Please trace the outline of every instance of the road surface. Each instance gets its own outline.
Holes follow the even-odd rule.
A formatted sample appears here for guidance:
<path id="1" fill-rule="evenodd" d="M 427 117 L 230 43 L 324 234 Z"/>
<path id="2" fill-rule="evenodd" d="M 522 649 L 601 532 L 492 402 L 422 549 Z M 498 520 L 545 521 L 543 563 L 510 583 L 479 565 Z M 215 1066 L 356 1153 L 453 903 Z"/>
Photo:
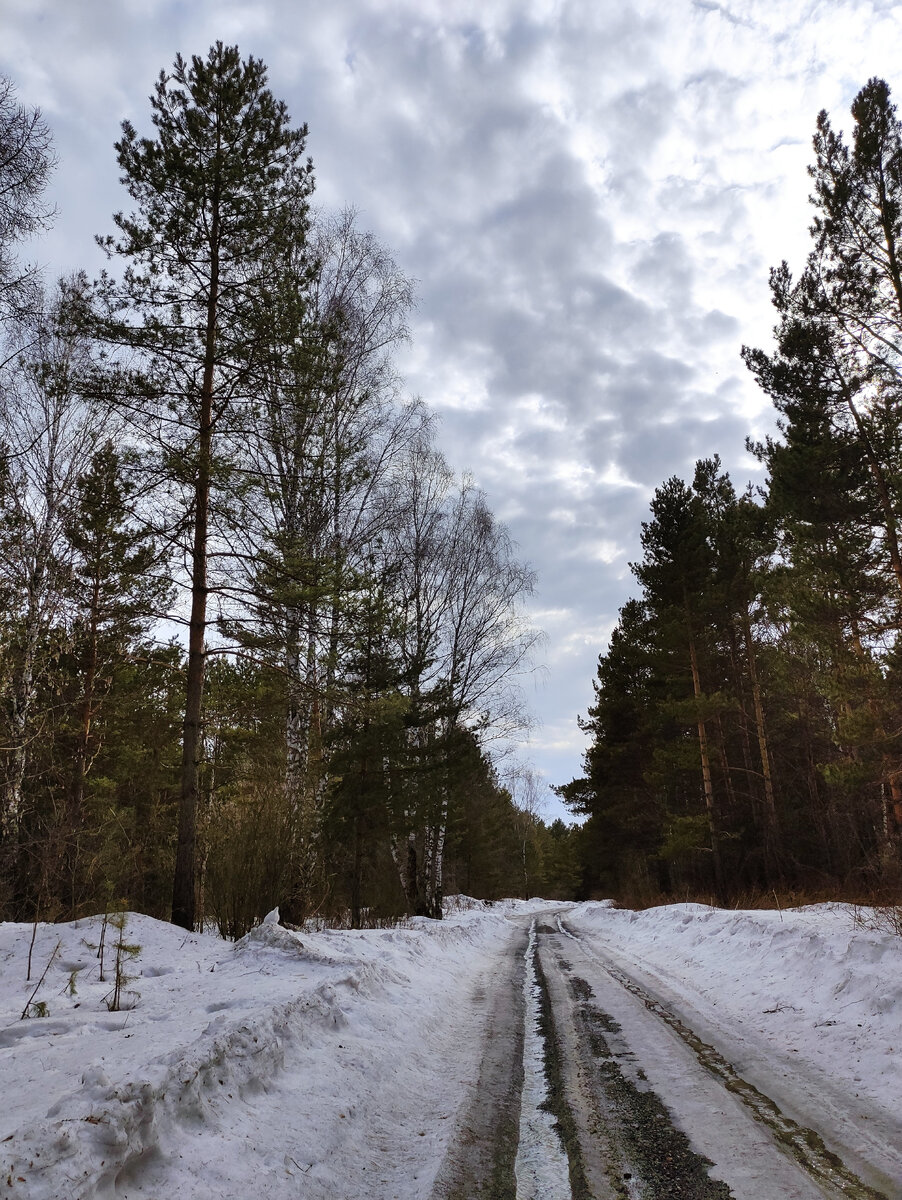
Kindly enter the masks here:
<path id="1" fill-rule="evenodd" d="M 771 1096 L 780 1092 L 758 1076 L 753 1083 L 735 1070 L 725 1052 L 696 1033 L 673 997 L 644 976 L 641 981 L 567 924 L 567 906 L 556 915 L 520 920 L 511 948 L 483 995 L 486 1012 L 485 1052 L 474 1097 L 460 1123 L 459 1134 L 438 1175 L 432 1200 L 831 1200 L 901 1200 L 902 1178 L 894 1175 L 893 1156 L 847 1154 L 841 1135 L 808 1113 L 789 1116 Z"/>

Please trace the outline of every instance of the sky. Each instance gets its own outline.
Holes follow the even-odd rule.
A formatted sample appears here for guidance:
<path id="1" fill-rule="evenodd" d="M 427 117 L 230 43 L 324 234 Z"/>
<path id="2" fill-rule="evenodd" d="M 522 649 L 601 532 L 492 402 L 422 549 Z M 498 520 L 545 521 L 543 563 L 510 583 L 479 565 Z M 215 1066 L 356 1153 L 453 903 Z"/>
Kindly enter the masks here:
<path id="1" fill-rule="evenodd" d="M 740 360 L 741 344 L 769 346 L 773 323 L 767 272 L 784 258 L 797 270 L 808 248 L 810 144 L 818 111 L 827 109 L 837 127 L 848 128 L 850 103 L 869 76 L 881 76 L 902 93 L 902 3 L 876 0 L 332 0 L 0 0 L 0 72 L 14 80 L 22 103 L 40 106 L 53 131 L 59 160 L 51 194 L 60 214 L 37 254 L 52 272 L 101 266 L 93 236 L 112 231 L 111 213 L 127 206 L 112 150 L 123 118 L 150 133 L 148 97 L 158 74 L 178 53 L 203 55 L 215 40 L 233 43 L 268 64 L 271 89 L 308 128 L 319 205 L 354 208 L 417 284 L 412 340 L 398 363 L 410 390 L 441 414 L 439 443 L 455 470 L 471 472 L 539 578 L 530 616 L 547 634 L 537 671 L 523 682 L 538 723 L 518 752 L 551 785 L 579 776 L 586 741 L 576 722 L 592 702 L 592 679 L 621 605 L 638 590 L 629 569 L 654 489 L 672 475 L 691 477 L 696 459 L 718 453 L 739 489 L 762 476 L 744 441 L 773 429 L 773 414 Z M 549 797 L 547 816 L 564 811 Z"/>

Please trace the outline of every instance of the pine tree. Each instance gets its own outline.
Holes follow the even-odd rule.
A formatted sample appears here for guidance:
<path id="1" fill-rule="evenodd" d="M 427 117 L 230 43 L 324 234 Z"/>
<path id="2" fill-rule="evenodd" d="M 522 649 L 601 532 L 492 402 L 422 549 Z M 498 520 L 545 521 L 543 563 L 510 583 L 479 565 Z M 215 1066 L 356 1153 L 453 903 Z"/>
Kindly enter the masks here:
<path id="1" fill-rule="evenodd" d="M 85 376 L 93 371 L 91 349 L 80 326 L 82 279 L 62 280 L 55 291 L 42 300 L 45 310 L 27 320 L 28 347 L 5 362 L 3 402 L 0 406 L 0 445 L 9 453 L 0 480 L 0 592 L 6 601 L 0 617 L 0 695 L 3 707 L 2 774 L 0 781 L 0 891 L 11 886 L 25 804 L 23 788 L 37 728 L 53 728 L 41 706 L 57 707 L 50 695 L 41 695 L 68 641 L 67 583 L 70 577 L 72 552 L 64 533 L 65 515 L 77 492 L 77 482 L 104 430 L 104 411 L 86 402 L 82 389 Z"/>
<path id="2" fill-rule="evenodd" d="M 643 587 L 642 599 L 624 605 L 607 653 L 599 658 L 595 702 L 582 726 L 594 739 L 586 755 L 586 776 L 560 792 L 574 808 L 589 813 L 599 883 L 625 885 L 638 895 L 679 884 L 708 887 L 711 875 L 719 895 L 726 896 L 728 876 L 737 883 L 741 875 L 777 882 L 781 847 L 755 624 L 762 579 L 761 566 L 769 551 L 766 515 L 749 494 L 738 498 L 717 457 L 697 462 L 692 486 L 672 478 L 654 493 L 652 519 L 643 526 L 644 558 L 633 569 Z"/>
<path id="3" fill-rule="evenodd" d="M 241 61 L 238 49 L 217 42 L 204 59 L 177 57 L 170 75 L 162 71 L 151 99 L 154 138 L 141 137 L 127 120 L 116 150 L 125 185 L 136 206 L 134 213 L 114 216 L 121 236 L 104 240 L 108 250 L 129 260 L 122 285 L 113 296 L 133 319 L 109 323 L 106 336 L 143 351 L 162 408 L 148 414 L 147 425 L 159 436 L 185 490 L 185 508 L 192 531 L 188 548 L 191 596 L 179 832 L 173 895 L 173 921 L 190 929 L 195 923 L 195 852 L 209 579 L 208 566 L 210 524 L 227 454 L 227 436 L 253 387 L 259 333 L 259 296 L 272 265 L 271 246 L 286 245 L 304 229 L 312 166 L 302 160 L 307 128 L 292 129 L 286 108 L 266 87 L 266 67 L 253 57 Z M 172 436 L 172 428 L 183 432 L 181 443 Z"/>
<path id="4" fill-rule="evenodd" d="M 587 838 L 595 848 L 585 869 L 588 889 L 603 888 L 606 892 L 634 881 L 631 877 L 661 848 L 667 792 L 648 778 L 658 746 L 678 733 L 664 713 L 662 706 L 665 697 L 656 631 L 645 603 L 632 599 L 623 606 L 606 652 L 599 656 L 593 703 L 579 727 L 592 738 L 585 756 L 585 777 L 557 790 L 573 812 L 590 817 Z"/>
<path id="5" fill-rule="evenodd" d="M 170 588 L 158 561 L 158 550 L 150 536 L 135 524 L 131 507 L 135 485 L 125 478 L 120 455 L 109 440 L 93 454 L 88 470 L 78 478 L 77 492 L 68 505 L 62 526 L 73 555 L 67 591 L 71 609 L 75 697 L 72 742 L 72 773 L 65 810 L 69 848 L 65 873 L 74 878 L 75 849 L 84 820 L 84 796 L 86 777 L 100 746 L 97 727 L 104 701 L 122 662 L 161 612 Z"/>
<path id="6" fill-rule="evenodd" d="M 885 81 L 872 78 L 853 101 L 854 130 L 851 147 L 833 128 L 826 112 L 819 114 L 814 140 L 812 249 L 801 277 L 794 282 L 785 263 L 771 274 L 773 301 L 779 315 L 775 353 L 744 348 L 745 360 L 778 409 L 783 439 L 757 448 L 771 475 L 771 507 L 781 523 L 783 546 L 791 569 L 785 594 L 793 612 L 827 656 L 837 747 L 846 762 L 845 775 L 859 789 L 870 760 L 878 786 L 892 793 L 892 811 L 902 813 L 902 778 L 899 755 L 889 731 L 897 722 L 885 709 L 877 645 L 887 630 L 898 629 L 902 607 L 902 473 L 902 261 L 902 130 Z"/>
<path id="7" fill-rule="evenodd" d="M 343 654 L 337 697 L 337 721 L 326 742 L 330 783 L 322 826 L 330 844 L 329 857 L 341 859 L 341 873 L 347 883 L 352 928 L 360 928 L 367 884 L 379 843 L 388 842 L 391 792 L 389 778 L 403 760 L 405 748 L 405 720 L 408 702 L 401 689 L 401 671 L 392 627 L 397 619 L 388 598 L 384 580 L 373 578 L 361 580 Z"/>
<path id="8" fill-rule="evenodd" d="M 717 701 L 709 702 L 709 693 L 716 690 L 706 686 L 706 662 L 709 638 L 708 618 L 713 580 L 713 562 L 704 507 L 698 495 L 675 476 L 657 489 L 651 505 L 652 519 L 642 525 L 643 560 L 633 568 L 661 627 L 668 627 L 674 635 L 674 646 L 685 649 L 691 681 L 693 704 L 715 888 L 720 897 L 725 895 L 725 878 L 720 832 L 722 800 L 715 795 L 711 722 L 717 711 Z"/>

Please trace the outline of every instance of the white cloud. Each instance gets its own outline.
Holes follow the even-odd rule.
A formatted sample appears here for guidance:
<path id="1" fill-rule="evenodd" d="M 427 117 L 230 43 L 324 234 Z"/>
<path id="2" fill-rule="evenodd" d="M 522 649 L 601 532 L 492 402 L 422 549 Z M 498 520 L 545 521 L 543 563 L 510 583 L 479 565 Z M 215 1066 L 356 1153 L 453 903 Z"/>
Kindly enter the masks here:
<path id="1" fill-rule="evenodd" d="M 575 715 L 590 695 L 596 657 L 631 586 L 625 562 L 638 556 L 638 531 L 653 487 L 671 474 L 689 475 L 695 458 L 719 451 L 741 487 L 753 469 L 742 445 L 752 423 L 766 429 L 770 412 L 738 359 L 740 343 L 766 344 L 772 323 L 766 270 L 784 256 L 798 266 L 807 247 L 807 165 L 816 112 L 826 106 L 842 126 L 855 91 L 874 73 L 901 85 L 902 8 L 879 0 L 650 0 L 594 5 L 572 0 L 377 0 L 328 6 L 297 0 L 143 0 L 111 6 L 98 0 L 6 0 L 0 70 L 16 79 L 23 101 L 42 105 L 58 136 L 60 223 L 39 254 L 56 268 L 95 264 L 91 235 L 110 229 L 110 214 L 123 204 L 112 148 L 122 117 L 147 125 L 147 93 L 177 51 L 203 53 L 214 39 L 234 40 L 269 64 L 271 84 L 298 120 L 308 120 L 322 203 L 355 205 L 420 285 L 413 344 L 403 363 L 411 385 L 442 412 L 442 441 L 456 467 L 472 469 L 541 576 L 536 613 L 549 621 L 549 683 L 536 699 L 547 726 L 530 747 L 536 764 L 561 782 L 579 769 Z"/>

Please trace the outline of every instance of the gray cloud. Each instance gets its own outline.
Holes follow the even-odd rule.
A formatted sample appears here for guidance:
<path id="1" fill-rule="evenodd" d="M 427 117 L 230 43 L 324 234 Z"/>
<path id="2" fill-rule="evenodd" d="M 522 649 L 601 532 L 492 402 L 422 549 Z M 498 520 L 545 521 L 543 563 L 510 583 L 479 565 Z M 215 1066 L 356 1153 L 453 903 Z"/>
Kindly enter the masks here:
<path id="1" fill-rule="evenodd" d="M 536 604 L 549 628 L 549 677 L 534 699 L 546 725 L 527 750 L 557 782 L 580 769 L 575 714 L 590 702 L 595 659 L 632 585 L 628 568 L 653 489 L 671 474 L 690 475 L 695 458 L 720 452 L 741 487 L 749 470 L 742 443 L 753 419 L 766 428 L 768 419 L 738 358 L 739 344 L 768 337 L 767 265 L 805 245 L 803 158 L 818 107 L 844 107 L 867 74 L 895 71 L 902 39 L 889 8 L 873 0 L 841 0 L 800 10 L 788 0 L 650 0 L 642 5 L 524 4 L 517 0 L 372 0 L 328 7 L 309 0 L 147 0 L 141 7 L 90 0 L 12 0 L 5 15 L 0 70 L 15 78 L 24 102 L 41 104 L 55 132 L 61 160 L 57 184 L 61 221 L 37 252 L 54 270 L 98 263 L 91 235 L 111 229 L 110 213 L 124 205 L 112 148 L 124 116 L 147 128 L 147 94 L 176 51 L 201 53 L 219 37 L 268 62 L 271 84 L 298 121 L 308 121 L 320 204 L 352 204 L 418 283 L 415 341 L 404 362 L 411 387 L 439 409 L 442 445 L 457 469 L 472 469 L 541 577 Z M 853 19 L 859 34 L 853 47 L 844 32 Z"/>

